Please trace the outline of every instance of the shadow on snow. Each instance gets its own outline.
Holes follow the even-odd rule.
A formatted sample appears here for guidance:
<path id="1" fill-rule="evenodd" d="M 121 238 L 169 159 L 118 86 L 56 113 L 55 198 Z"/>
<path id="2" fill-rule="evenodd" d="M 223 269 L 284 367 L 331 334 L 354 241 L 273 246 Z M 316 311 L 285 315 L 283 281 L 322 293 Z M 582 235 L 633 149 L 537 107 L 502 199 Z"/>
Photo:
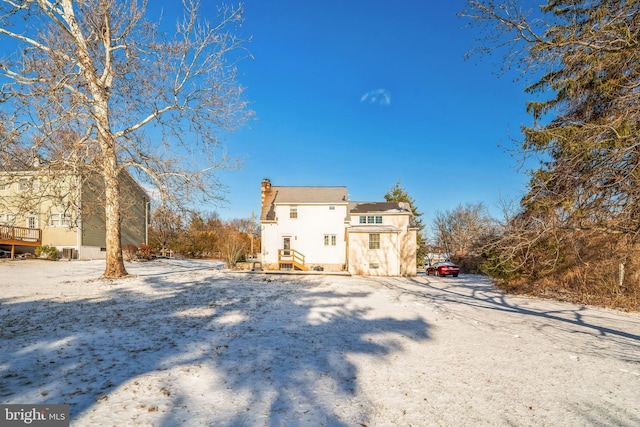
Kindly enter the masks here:
<path id="1" fill-rule="evenodd" d="M 343 293 L 320 292 L 317 285 L 286 280 L 270 283 L 200 275 L 191 280 L 169 275 L 136 279 L 156 290 L 148 295 L 118 281 L 106 298 L 63 301 L 53 299 L 25 302 L 0 301 L 0 338 L 2 342 L 0 372 L 0 403 L 67 403 L 71 405 L 71 419 L 90 413 L 110 399 L 110 393 L 140 377 L 149 376 L 165 382 L 168 370 L 176 381 L 187 380 L 189 368 L 195 366 L 217 379 L 215 384 L 206 384 L 203 393 L 212 393 L 206 408 L 198 407 L 189 392 L 169 383 L 163 385 L 164 394 L 157 399 L 167 404 L 160 425 L 181 425 L 190 414 L 204 414 L 203 422 L 218 425 L 281 425 L 307 419 L 318 425 L 347 425 L 354 421 L 343 420 L 334 406 L 337 401 L 346 405 L 353 398 L 363 405 L 358 422 L 367 422 L 366 402 L 358 395 L 358 370 L 348 357 L 355 354 L 383 358 L 402 349 L 398 343 L 388 339 L 382 344 L 369 340 L 375 334 L 395 334 L 417 340 L 428 340 L 428 325 L 421 319 L 372 318 L 364 300 L 366 293 Z M 232 401 L 217 404 L 212 397 L 222 389 Z M 174 378 L 181 372 L 185 372 L 185 378 Z"/>
<path id="2" fill-rule="evenodd" d="M 636 322 L 635 326 L 639 333 L 629 332 L 634 326 L 628 319 L 616 321 L 621 325 L 619 329 L 599 324 L 606 316 L 606 323 L 615 323 L 614 316 L 609 316 L 606 309 L 590 308 L 572 303 L 508 294 L 498 289 L 485 276 L 471 275 L 465 275 L 457 278 L 424 279 L 417 277 L 412 281 L 426 291 L 432 301 L 458 303 L 481 309 L 486 309 L 522 315 L 537 318 L 543 328 L 562 328 L 564 332 L 575 333 L 583 333 L 598 337 L 608 337 L 623 347 L 620 355 L 622 360 L 637 362 L 639 360 L 626 358 L 632 354 L 640 354 L 640 321 Z M 419 292 L 419 296 L 425 296 L 424 292 Z M 587 311 L 589 315 L 585 317 Z"/>

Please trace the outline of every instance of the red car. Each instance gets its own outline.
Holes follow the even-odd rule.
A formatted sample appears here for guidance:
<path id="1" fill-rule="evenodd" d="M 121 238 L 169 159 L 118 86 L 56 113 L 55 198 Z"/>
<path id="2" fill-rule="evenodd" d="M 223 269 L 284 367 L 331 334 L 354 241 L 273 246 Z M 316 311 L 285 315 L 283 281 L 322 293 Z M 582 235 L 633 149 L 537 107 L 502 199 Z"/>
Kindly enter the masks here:
<path id="1" fill-rule="evenodd" d="M 456 264 L 449 262 L 440 262 L 426 268 L 427 275 L 444 276 L 451 275 L 454 277 L 458 277 L 460 269 Z"/>

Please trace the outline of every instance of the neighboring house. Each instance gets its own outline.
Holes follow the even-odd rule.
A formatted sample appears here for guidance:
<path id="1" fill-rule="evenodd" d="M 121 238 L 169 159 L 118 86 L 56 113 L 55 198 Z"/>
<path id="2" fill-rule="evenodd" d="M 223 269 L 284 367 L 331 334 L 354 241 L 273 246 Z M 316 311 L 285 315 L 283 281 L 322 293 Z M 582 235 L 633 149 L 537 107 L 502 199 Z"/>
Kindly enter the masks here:
<path id="1" fill-rule="evenodd" d="M 450 261 L 451 260 L 452 254 L 448 253 L 427 253 L 425 256 L 424 261 L 424 265 L 433 265 L 440 262 Z"/>
<path id="2" fill-rule="evenodd" d="M 106 257 L 106 236 L 103 181 L 97 176 L 83 179 L 73 174 L 59 171 L 53 173 L 36 175 L 34 171 L 26 170 L 0 174 L 0 248 L 8 248 L 17 252 L 32 252 L 34 247 L 44 245 L 55 246 L 63 257 L 77 259 L 102 259 Z M 148 241 L 148 222 L 150 198 L 147 194 L 128 173 L 123 172 L 120 177 L 122 232 L 122 244 L 131 244 L 137 246 Z"/>
<path id="3" fill-rule="evenodd" d="M 409 206 L 399 203 L 378 202 L 372 203 L 359 203 L 349 202 L 346 187 L 272 186 L 270 180 L 262 180 L 261 236 L 261 252 L 263 267 L 270 270 L 285 269 L 321 269 L 325 271 L 348 271 L 352 274 L 390 276 L 406 275 L 413 276 L 416 272 L 417 227 Z"/>

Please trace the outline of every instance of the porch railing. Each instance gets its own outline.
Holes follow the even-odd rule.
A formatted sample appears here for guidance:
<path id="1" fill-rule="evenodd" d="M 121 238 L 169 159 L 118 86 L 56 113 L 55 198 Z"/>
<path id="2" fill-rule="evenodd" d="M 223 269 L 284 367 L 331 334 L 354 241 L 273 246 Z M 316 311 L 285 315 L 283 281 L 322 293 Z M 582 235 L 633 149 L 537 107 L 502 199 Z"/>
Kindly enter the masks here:
<path id="1" fill-rule="evenodd" d="M 41 229 L 0 225 L 0 241 L 11 242 L 40 243 L 42 240 L 42 231 Z"/>
<path id="2" fill-rule="evenodd" d="M 305 256 L 299 252 L 295 250 L 291 249 L 278 249 L 278 259 L 279 269 L 283 269 L 283 266 L 291 266 L 292 269 L 307 270 L 307 268 L 305 265 Z"/>

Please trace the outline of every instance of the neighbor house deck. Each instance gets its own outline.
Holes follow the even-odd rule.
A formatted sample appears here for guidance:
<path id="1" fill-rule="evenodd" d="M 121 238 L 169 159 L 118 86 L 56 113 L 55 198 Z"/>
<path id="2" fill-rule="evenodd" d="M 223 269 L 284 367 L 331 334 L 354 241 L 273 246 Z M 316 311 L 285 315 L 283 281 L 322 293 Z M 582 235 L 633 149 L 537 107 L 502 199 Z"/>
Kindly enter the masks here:
<path id="1" fill-rule="evenodd" d="M 0 245 L 11 245 L 11 258 L 14 258 L 15 254 L 15 246 L 42 246 L 42 231 L 41 229 L 0 225 Z"/>

